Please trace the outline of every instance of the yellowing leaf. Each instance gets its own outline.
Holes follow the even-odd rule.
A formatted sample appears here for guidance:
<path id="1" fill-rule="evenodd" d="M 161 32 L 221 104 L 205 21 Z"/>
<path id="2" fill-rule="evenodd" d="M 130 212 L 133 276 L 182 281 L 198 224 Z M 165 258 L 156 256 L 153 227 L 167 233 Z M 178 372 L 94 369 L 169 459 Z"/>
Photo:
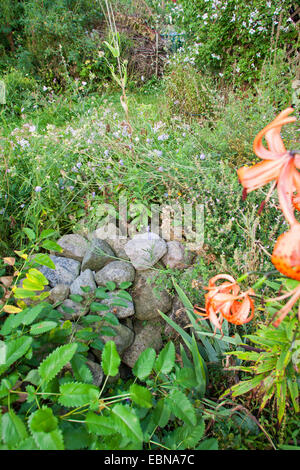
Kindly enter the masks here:
<path id="1" fill-rule="evenodd" d="M 7 305 L 3 307 L 3 311 L 6 311 L 4 312 L 12 314 L 19 313 L 23 310 L 19 308 L 12 305 Z"/>

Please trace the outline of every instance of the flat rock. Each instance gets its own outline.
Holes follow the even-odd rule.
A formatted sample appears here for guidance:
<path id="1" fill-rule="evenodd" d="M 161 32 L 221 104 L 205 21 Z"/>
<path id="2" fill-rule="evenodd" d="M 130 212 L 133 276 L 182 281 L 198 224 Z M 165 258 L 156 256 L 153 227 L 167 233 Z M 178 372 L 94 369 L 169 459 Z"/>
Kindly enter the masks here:
<path id="1" fill-rule="evenodd" d="M 135 270 L 131 264 L 125 261 L 112 261 L 105 266 L 99 271 L 95 275 L 95 279 L 96 283 L 100 286 L 105 286 L 107 282 L 111 281 L 115 283 L 118 288 L 122 282 L 133 282 L 135 275 Z"/>
<path id="2" fill-rule="evenodd" d="M 89 245 L 88 241 L 82 236 L 78 234 L 68 234 L 61 237 L 57 242 L 63 249 L 63 252 L 59 253 L 59 255 L 65 257 L 74 259 L 78 261 L 82 261 L 87 250 Z"/>
<path id="3" fill-rule="evenodd" d="M 48 280 L 51 287 L 54 287 L 59 284 L 70 286 L 74 280 L 78 277 L 80 270 L 80 262 L 76 260 L 70 258 L 60 257 L 53 255 L 49 255 L 55 265 L 55 269 L 51 269 L 45 266 L 40 266 L 39 270 Z"/>
<path id="4" fill-rule="evenodd" d="M 163 256 L 162 261 L 166 267 L 173 269 L 185 269 L 186 267 L 190 266 L 192 262 L 194 257 L 194 253 L 192 253 L 188 250 L 178 241 L 174 240 L 167 242 L 167 253 Z"/>
<path id="5" fill-rule="evenodd" d="M 143 351 L 148 348 L 154 348 L 157 352 L 161 349 L 163 344 L 162 339 L 162 334 L 163 326 L 161 322 L 148 322 L 144 327 L 143 322 L 135 322 L 135 332 L 136 332 L 134 340 L 132 344 L 125 352 L 122 357 L 122 361 L 128 366 L 132 368 Z"/>
<path id="6" fill-rule="evenodd" d="M 107 224 L 98 228 L 93 232 L 89 238 L 92 240 L 94 238 L 105 240 L 113 250 L 116 256 L 117 257 L 123 260 L 130 260 L 126 253 L 124 247 L 128 241 L 128 237 L 123 237 L 119 228 L 115 224 L 111 222 Z"/>
<path id="7" fill-rule="evenodd" d="M 81 272 L 81 273 L 73 282 L 70 286 L 70 293 L 73 294 L 77 294 L 81 295 L 84 297 L 90 296 L 88 295 L 95 290 L 97 286 L 96 285 L 93 272 L 89 269 L 84 270 L 86 271 Z M 90 287 L 90 292 L 85 293 L 81 288 L 81 287 Z"/>
<path id="8" fill-rule="evenodd" d="M 166 254 L 167 250 L 167 246 L 165 241 L 156 234 L 152 232 L 148 232 L 136 235 L 130 240 L 125 244 L 124 248 L 126 253 L 134 267 L 138 270 L 146 270 L 154 265 Z"/>
<path id="9" fill-rule="evenodd" d="M 113 261 L 115 255 L 112 249 L 107 242 L 96 238 L 91 241 L 83 259 L 81 267 L 82 271 L 89 269 L 96 272 L 105 266 L 108 262 Z"/>
<path id="10" fill-rule="evenodd" d="M 171 297 L 165 289 L 161 290 L 161 286 L 156 286 L 155 281 L 156 273 L 152 270 L 146 270 L 138 273 L 135 280 L 131 294 L 134 301 L 136 318 L 140 320 L 151 320 L 157 318 L 161 318 L 158 310 L 164 313 L 169 311 L 172 306 L 172 301 Z"/>

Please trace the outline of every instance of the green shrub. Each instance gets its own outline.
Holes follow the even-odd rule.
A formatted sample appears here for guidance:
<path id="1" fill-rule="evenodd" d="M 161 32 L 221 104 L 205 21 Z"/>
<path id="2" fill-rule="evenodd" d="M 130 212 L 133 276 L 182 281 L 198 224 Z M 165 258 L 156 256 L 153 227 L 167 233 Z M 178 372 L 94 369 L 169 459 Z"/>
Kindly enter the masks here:
<path id="1" fill-rule="evenodd" d="M 255 81 L 258 77 L 264 60 L 275 53 L 277 49 L 287 47 L 295 51 L 295 57 L 298 37 L 297 25 L 292 21 L 290 12 L 291 0 L 277 0 L 270 2 L 262 0 L 254 0 L 247 2 L 220 0 L 183 0 L 180 5 L 180 11 L 176 10 L 175 19 L 177 25 L 186 31 L 188 40 L 187 49 L 199 70 L 206 68 L 232 82 L 233 78 L 238 83 Z"/>

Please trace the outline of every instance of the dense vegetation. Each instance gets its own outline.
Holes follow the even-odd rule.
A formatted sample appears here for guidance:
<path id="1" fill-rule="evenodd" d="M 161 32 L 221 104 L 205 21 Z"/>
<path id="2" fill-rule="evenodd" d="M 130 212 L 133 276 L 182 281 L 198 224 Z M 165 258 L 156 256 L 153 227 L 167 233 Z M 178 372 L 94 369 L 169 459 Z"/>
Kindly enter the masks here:
<path id="1" fill-rule="evenodd" d="M 261 162 L 252 147 L 255 136 L 283 110 L 292 104 L 299 118 L 299 6 L 291 1 L 184 0 L 180 1 L 2 0 L 0 7 L 0 113 L 1 117 L 0 204 L 0 449 L 41 449 L 173 449 L 299 449 L 299 396 L 300 336 L 296 305 L 276 328 L 271 319 L 279 311 L 300 283 L 277 272 L 270 259 L 277 238 L 289 228 L 275 190 L 270 196 L 266 185 L 245 197 L 236 170 Z M 43 291 L 48 282 L 39 269 L 52 266 L 49 251 L 60 251 L 57 241 L 63 234 L 92 232 L 112 210 L 118 218 L 119 200 L 123 197 L 132 203 L 128 220 L 142 230 L 148 225 L 151 205 L 196 203 L 204 205 L 204 244 L 193 267 L 187 270 L 157 270 L 156 287 L 166 287 L 171 295 L 180 297 L 192 329 L 183 329 L 163 313 L 163 320 L 177 332 L 175 339 L 166 338 L 160 353 L 149 347 L 141 355 L 129 374 L 123 376 L 120 356 L 114 342 L 112 329 L 119 321 L 110 311 L 96 319 L 95 297 L 87 295 L 90 313 L 75 323 L 65 320 Z M 243 292 L 255 291 L 255 315 L 251 322 L 241 325 L 223 321 L 223 336 L 208 321 L 197 322 L 193 305 L 204 307 L 209 279 L 221 272 L 234 277 Z M 102 384 L 96 386 L 87 362 L 89 346 L 102 352 L 101 365 L 105 378 Z M 286 149 L 296 150 L 299 143 L 297 123 L 283 127 L 281 134 Z M 104 299 L 117 287 L 111 284 L 96 291 L 96 299 Z M 119 302 L 130 299 L 130 285 L 123 284 Z M 113 338 L 104 345 L 98 340 L 99 328 Z M 81 295 L 73 297 L 74 302 L 82 302 Z"/>

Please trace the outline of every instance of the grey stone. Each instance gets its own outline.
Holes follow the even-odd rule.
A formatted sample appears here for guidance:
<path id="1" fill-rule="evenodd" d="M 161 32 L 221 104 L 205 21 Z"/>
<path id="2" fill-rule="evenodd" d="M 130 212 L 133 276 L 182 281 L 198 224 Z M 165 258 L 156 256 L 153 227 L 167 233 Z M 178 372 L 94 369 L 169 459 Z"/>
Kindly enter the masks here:
<path id="1" fill-rule="evenodd" d="M 64 284 L 57 284 L 50 292 L 49 298 L 48 298 L 50 302 L 54 304 L 58 302 L 63 302 L 69 296 L 70 290 L 69 286 L 68 286 Z"/>
<path id="2" fill-rule="evenodd" d="M 101 300 L 101 303 L 110 307 L 110 311 L 113 313 L 120 319 L 126 318 L 134 315 L 135 312 L 134 303 L 126 299 L 121 299 L 117 297 L 119 291 L 117 289 L 116 291 L 107 293 L 108 297 L 109 298 Z M 127 304 L 127 307 L 118 305 L 113 305 L 117 300 L 121 300 Z M 102 312 L 96 312 L 99 314 L 105 316 L 106 312 L 104 311 Z"/>
<path id="3" fill-rule="evenodd" d="M 114 341 L 116 345 L 117 350 L 120 355 L 120 357 L 129 346 L 133 343 L 134 337 L 134 332 L 126 326 L 120 323 L 119 325 L 112 325 L 105 321 L 98 325 L 94 329 L 100 333 L 102 326 L 108 326 L 114 330 L 117 336 L 106 336 L 100 334 L 99 339 L 105 343 L 109 341 Z M 100 360 L 101 360 L 102 351 L 96 349 L 92 349 L 93 354 Z"/>
<path id="4" fill-rule="evenodd" d="M 194 253 L 192 253 L 188 250 L 178 241 L 174 240 L 167 242 L 167 253 L 163 256 L 162 261 L 164 265 L 172 269 L 184 269 L 189 266 L 190 266 L 192 262 L 194 257 Z"/>
<path id="5" fill-rule="evenodd" d="M 63 301 L 63 302 L 57 309 L 58 311 L 62 313 L 65 320 L 73 320 L 83 316 L 86 315 L 89 309 L 87 306 L 80 304 L 82 303 L 75 302 L 70 299 L 67 299 Z M 65 307 L 73 309 L 73 313 L 68 313 L 62 308 Z"/>
<path id="6" fill-rule="evenodd" d="M 106 241 L 94 238 L 91 242 L 89 247 L 83 259 L 81 268 L 83 272 L 88 269 L 94 271 L 98 271 L 105 266 L 108 262 L 112 261 L 115 255 L 113 251 Z"/>
<path id="7" fill-rule="evenodd" d="M 93 384 L 99 387 L 100 387 L 103 381 L 104 375 L 101 365 L 93 361 L 88 359 L 86 363 L 92 374 L 93 378 Z"/>
<path id="8" fill-rule="evenodd" d="M 138 273 L 135 280 L 131 294 L 134 302 L 136 318 L 140 320 L 151 320 L 157 318 L 161 318 L 158 310 L 164 313 L 170 310 L 172 305 L 172 301 L 171 297 L 166 290 L 155 285 L 155 281 L 156 273 L 151 270 L 147 270 Z"/>
<path id="9" fill-rule="evenodd" d="M 135 275 L 135 270 L 131 264 L 125 261 L 112 261 L 95 274 L 95 278 L 96 282 L 99 286 L 105 286 L 108 281 L 111 281 L 115 283 L 118 288 L 122 282 L 133 282 Z"/>
<path id="10" fill-rule="evenodd" d="M 70 293 L 73 294 L 77 294 L 81 295 L 85 297 L 89 296 L 91 291 L 92 292 L 97 288 L 94 278 L 93 272 L 89 269 L 88 269 L 84 271 L 73 281 L 73 282 L 70 286 Z M 82 287 L 88 287 L 86 286 L 90 287 L 90 292 L 85 293 L 81 288 Z"/>
<path id="11" fill-rule="evenodd" d="M 70 286 L 74 280 L 78 277 L 80 270 L 80 262 L 69 258 L 54 256 L 56 255 L 49 255 L 55 265 L 55 269 L 52 269 L 45 266 L 40 266 L 39 269 L 49 281 L 50 286 L 54 287 L 59 284 L 64 284 Z"/>
<path id="12" fill-rule="evenodd" d="M 87 240 L 82 236 L 78 234 L 68 234 L 61 237 L 57 242 L 63 249 L 63 252 L 59 253 L 59 255 L 65 257 L 74 259 L 78 261 L 82 261 L 87 250 L 89 245 Z"/>
<path id="13" fill-rule="evenodd" d="M 146 325 L 142 325 L 145 323 L 136 321 L 135 324 L 135 336 L 134 341 L 130 347 L 126 350 L 122 357 L 122 361 L 128 366 L 132 368 L 143 351 L 148 348 L 154 348 L 157 352 L 163 347 L 162 336 L 163 324 L 160 322 L 149 322 L 148 321 Z"/>
<path id="14" fill-rule="evenodd" d="M 125 244 L 127 243 L 128 239 L 127 237 L 121 235 L 121 231 L 115 224 L 110 222 L 104 226 L 99 227 L 91 234 L 90 239 L 96 238 L 97 239 L 105 240 L 113 250 L 116 255 L 116 257 L 120 258 L 124 260 L 130 260 L 126 253 L 124 249 Z"/>
<path id="15" fill-rule="evenodd" d="M 154 265 L 164 256 L 167 251 L 167 246 L 165 241 L 156 234 L 151 232 L 148 232 L 136 235 L 130 240 L 125 244 L 124 248 L 126 253 L 134 267 L 138 270 L 146 270 Z"/>

